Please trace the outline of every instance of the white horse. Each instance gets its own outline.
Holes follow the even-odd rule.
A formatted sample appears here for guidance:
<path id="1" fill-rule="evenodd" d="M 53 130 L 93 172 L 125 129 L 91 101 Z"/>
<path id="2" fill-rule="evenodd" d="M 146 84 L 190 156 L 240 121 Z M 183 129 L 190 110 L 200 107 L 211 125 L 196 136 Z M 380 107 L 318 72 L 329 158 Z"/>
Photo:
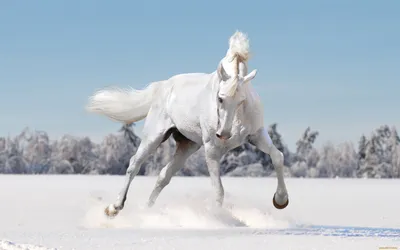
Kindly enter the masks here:
<path id="1" fill-rule="evenodd" d="M 131 157 L 129 166 L 126 173 L 126 181 L 115 203 L 106 207 L 105 212 L 108 217 L 116 216 L 124 206 L 131 181 L 138 173 L 142 164 L 150 154 L 154 153 L 158 146 L 172 135 L 177 144 L 177 148 L 172 160 L 161 170 L 157 181 L 148 201 L 148 207 L 152 206 L 163 189 L 170 181 L 173 175 L 183 167 L 188 157 L 194 153 L 203 145 L 205 150 L 205 157 L 212 184 L 216 194 L 216 201 L 219 206 L 223 205 L 224 191 L 220 176 L 220 158 L 228 151 L 239 146 L 247 141 L 270 156 L 277 174 L 277 189 L 273 197 L 273 204 L 278 210 L 286 207 L 289 201 L 283 175 L 283 154 L 274 145 L 264 126 L 263 110 L 261 102 L 256 93 L 252 90 L 250 81 L 256 76 L 256 69 L 247 74 L 247 62 L 249 58 L 249 41 L 246 35 L 238 31 L 229 38 L 229 48 L 226 55 L 219 63 L 216 71 L 209 73 L 192 73 L 175 75 L 167 80 L 152 83 L 142 90 L 124 90 L 116 88 L 100 90 L 90 97 L 90 101 L 87 107 L 88 111 L 106 116 L 113 120 L 124 123 L 135 122 L 146 118 L 143 130 L 143 137 L 136 154 Z"/>

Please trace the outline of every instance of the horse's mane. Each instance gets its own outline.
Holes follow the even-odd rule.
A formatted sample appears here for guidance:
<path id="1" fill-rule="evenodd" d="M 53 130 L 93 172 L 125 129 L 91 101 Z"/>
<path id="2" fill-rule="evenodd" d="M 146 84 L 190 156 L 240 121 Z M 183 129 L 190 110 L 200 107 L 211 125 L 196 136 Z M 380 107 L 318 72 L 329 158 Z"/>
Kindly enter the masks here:
<path id="1" fill-rule="evenodd" d="M 225 57 L 221 61 L 221 63 L 225 62 L 227 66 L 228 71 L 233 73 L 230 74 L 233 79 L 221 88 L 221 92 L 225 95 L 229 96 L 233 96 L 235 94 L 238 83 L 238 78 L 239 74 L 243 76 L 247 74 L 247 63 L 250 57 L 250 44 L 247 35 L 237 30 L 229 39 L 229 48 L 227 52 Z M 243 65 L 243 68 L 239 67 Z"/>
<path id="2" fill-rule="evenodd" d="M 247 35 L 239 31 L 237 31 L 230 37 L 229 42 L 229 48 L 227 52 L 226 57 L 227 58 L 232 62 L 235 58 L 238 58 L 238 61 L 245 62 L 249 60 L 250 56 L 250 44 Z"/>

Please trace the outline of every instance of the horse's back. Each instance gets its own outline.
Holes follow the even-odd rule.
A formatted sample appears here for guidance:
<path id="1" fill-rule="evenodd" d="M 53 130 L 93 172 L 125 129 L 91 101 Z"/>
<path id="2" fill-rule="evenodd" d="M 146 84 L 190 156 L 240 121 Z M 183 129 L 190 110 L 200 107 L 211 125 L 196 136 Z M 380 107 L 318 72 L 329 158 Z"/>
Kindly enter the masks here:
<path id="1" fill-rule="evenodd" d="M 205 112 L 202 107 L 202 102 L 205 102 L 203 93 L 204 93 L 210 78 L 210 74 L 204 73 L 190 73 L 186 74 L 182 74 L 171 77 L 168 81 L 171 86 L 170 92 L 166 104 L 166 110 L 169 116 L 177 128 L 184 136 L 193 141 L 199 143 L 201 142 L 201 129 L 199 125 L 199 118 L 201 113 Z"/>
<path id="2" fill-rule="evenodd" d="M 180 74 L 172 77 L 167 81 L 172 85 L 171 91 L 172 91 L 171 95 L 177 100 L 193 103 L 197 99 L 202 98 L 198 95 L 202 92 L 207 89 L 207 85 L 210 79 L 210 74 L 204 73 L 187 73 L 185 74 Z"/>
<path id="3" fill-rule="evenodd" d="M 206 80 L 210 78 L 210 74 L 206 73 L 185 73 L 183 74 L 179 74 L 172 77 L 169 80 L 173 85 L 180 89 L 186 87 L 204 86 L 208 81 Z"/>

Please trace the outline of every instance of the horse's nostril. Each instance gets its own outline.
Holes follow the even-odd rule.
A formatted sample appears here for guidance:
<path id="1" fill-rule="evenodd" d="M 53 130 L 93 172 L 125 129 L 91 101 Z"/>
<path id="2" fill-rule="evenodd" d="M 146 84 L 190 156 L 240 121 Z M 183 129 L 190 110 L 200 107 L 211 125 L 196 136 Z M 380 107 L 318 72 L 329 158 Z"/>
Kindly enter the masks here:
<path id="1" fill-rule="evenodd" d="M 230 136 L 222 135 L 217 133 L 216 136 L 218 138 L 222 140 L 226 140 L 230 138 Z"/>

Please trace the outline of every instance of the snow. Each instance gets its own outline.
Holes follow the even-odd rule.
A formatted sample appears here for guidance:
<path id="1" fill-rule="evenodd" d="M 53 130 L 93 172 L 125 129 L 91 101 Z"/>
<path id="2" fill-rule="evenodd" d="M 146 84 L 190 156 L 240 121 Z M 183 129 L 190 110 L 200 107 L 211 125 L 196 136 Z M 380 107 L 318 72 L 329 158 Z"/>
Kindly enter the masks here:
<path id="1" fill-rule="evenodd" d="M 271 199 L 276 188 L 276 178 L 266 178 L 223 177 L 223 182 L 226 194 L 224 208 L 213 207 L 213 192 L 209 177 L 174 177 L 161 194 L 154 207 L 150 209 L 146 208 L 145 204 L 157 177 L 139 176 L 133 180 L 124 210 L 114 219 L 106 219 L 102 212 L 109 203 L 114 201 L 124 181 L 124 176 L 74 175 L 0 175 L 0 249 L 5 250 L 90 249 L 219 249 L 355 249 L 379 249 L 379 247 L 392 246 L 400 247 L 400 181 L 396 179 L 286 179 L 290 200 L 289 206 L 283 210 L 278 210 L 273 207 Z"/>

